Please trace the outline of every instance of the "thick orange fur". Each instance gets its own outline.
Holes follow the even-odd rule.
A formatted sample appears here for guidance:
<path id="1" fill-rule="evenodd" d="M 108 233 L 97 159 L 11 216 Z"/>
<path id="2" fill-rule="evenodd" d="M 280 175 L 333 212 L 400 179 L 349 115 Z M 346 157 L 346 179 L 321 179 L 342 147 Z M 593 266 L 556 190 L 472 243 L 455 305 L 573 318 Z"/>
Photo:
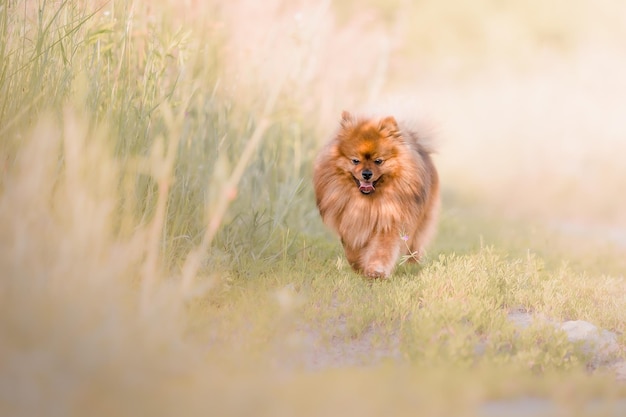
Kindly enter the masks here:
<path id="1" fill-rule="evenodd" d="M 426 245 L 434 234 L 439 206 L 439 181 L 437 172 L 430 156 L 431 151 L 420 139 L 417 133 L 405 128 L 391 116 L 380 118 L 360 118 L 343 111 L 340 129 L 317 156 L 314 167 L 314 185 L 317 204 L 323 221 L 339 235 L 348 261 L 353 269 L 369 277 L 389 277 L 402 253 L 409 253 L 401 236 L 409 237 L 406 242 L 411 253 L 422 256 Z"/>

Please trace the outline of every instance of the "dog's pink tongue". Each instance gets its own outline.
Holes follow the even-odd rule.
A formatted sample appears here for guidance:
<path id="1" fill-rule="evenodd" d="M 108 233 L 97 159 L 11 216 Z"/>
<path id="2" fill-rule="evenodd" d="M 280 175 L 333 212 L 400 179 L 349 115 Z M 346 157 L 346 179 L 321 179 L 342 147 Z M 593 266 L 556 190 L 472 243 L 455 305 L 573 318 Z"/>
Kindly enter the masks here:
<path id="1" fill-rule="evenodd" d="M 371 193 L 375 189 L 372 183 L 366 183 L 360 182 L 359 189 L 362 193 Z"/>

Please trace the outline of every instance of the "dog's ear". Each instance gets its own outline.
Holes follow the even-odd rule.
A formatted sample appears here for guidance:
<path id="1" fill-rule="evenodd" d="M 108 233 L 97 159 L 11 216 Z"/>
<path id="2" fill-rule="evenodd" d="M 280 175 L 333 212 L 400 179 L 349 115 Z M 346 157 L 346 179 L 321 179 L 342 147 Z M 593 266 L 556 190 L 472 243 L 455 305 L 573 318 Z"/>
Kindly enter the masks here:
<path id="1" fill-rule="evenodd" d="M 348 111 L 344 110 L 341 115 L 341 126 L 345 128 L 351 125 L 353 121 L 353 117 Z"/>
<path id="2" fill-rule="evenodd" d="M 388 116 L 380 120 L 379 126 L 379 130 L 381 131 L 386 130 L 392 132 L 394 132 L 398 130 L 398 125 L 396 119 L 392 116 Z"/>

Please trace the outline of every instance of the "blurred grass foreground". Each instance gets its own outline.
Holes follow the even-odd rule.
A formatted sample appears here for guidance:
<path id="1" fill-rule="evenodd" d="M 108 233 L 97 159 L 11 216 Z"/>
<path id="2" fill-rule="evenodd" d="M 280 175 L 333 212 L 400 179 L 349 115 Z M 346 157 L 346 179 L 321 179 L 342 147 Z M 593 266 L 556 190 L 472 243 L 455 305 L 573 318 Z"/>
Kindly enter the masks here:
<path id="1" fill-rule="evenodd" d="M 618 1 L 333 1 L 1 0 L 0 9 L 0 414 L 9 416 L 142 415 L 480 415 L 482 402 L 510 398 L 548 398 L 559 412 L 612 412 L 610 407 L 583 408 L 585 401 L 621 398 L 625 391 L 614 375 L 621 364 L 621 350 L 599 359 L 569 340 L 550 323 L 584 319 L 614 334 L 622 347 L 626 308 L 623 250 L 626 243 L 626 169 L 621 157 L 626 147 L 626 5 Z M 434 125 L 441 141 L 438 159 L 445 193 L 440 235 L 423 267 L 404 267 L 388 282 L 367 282 L 348 271 L 336 241 L 323 229 L 311 193 L 311 163 L 316 151 L 335 128 L 341 109 L 362 109 L 390 101 Z M 513 310 L 544 318 L 522 330 L 507 318 Z"/>

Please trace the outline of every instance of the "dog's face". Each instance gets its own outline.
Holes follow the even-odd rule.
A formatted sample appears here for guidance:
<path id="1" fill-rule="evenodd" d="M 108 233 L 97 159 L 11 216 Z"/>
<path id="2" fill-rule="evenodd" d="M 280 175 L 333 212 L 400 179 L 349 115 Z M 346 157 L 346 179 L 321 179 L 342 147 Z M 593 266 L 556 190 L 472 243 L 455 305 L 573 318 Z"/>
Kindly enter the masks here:
<path id="1" fill-rule="evenodd" d="M 347 112 L 343 112 L 340 131 L 338 135 L 339 144 L 338 148 L 341 160 L 339 164 L 352 178 L 359 191 L 365 195 L 375 193 L 377 188 L 392 174 L 395 167 L 393 160 L 397 153 L 397 142 L 399 134 L 397 123 L 393 117 L 388 117 L 378 120 L 356 120 Z"/>

